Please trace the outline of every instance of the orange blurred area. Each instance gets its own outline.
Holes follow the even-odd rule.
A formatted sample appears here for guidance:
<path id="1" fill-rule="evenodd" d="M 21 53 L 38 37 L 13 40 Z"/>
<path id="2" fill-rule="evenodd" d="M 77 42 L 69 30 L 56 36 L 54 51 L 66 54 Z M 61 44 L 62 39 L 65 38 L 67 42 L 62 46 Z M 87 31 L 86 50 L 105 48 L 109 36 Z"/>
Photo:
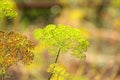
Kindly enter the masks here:
<path id="1" fill-rule="evenodd" d="M 15 10 L 16 10 L 18 14 L 14 19 L 10 19 L 4 18 L 5 19 L 0 19 L 0 30 L 5 31 L 15 31 L 27 36 L 27 38 L 36 44 L 36 46 L 34 50 L 34 59 L 31 65 L 24 65 L 20 63 L 16 65 L 12 66 L 8 69 L 8 73 L 12 76 L 12 79 L 7 78 L 6 80 L 48 80 L 49 75 L 50 75 L 47 71 L 48 66 L 55 61 L 56 56 L 50 55 L 49 56 L 49 52 L 46 48 L 46 45 L 39 42 L 35 40 L 33 35 L 33 31 L 38 28 L 44 28 L 46 25 L 51 24 L 61 24 L 70 26 L 74 28 L 78 28 L 83 36 L 90 42 L 90 45 L 86 53 L 86 59 L 84 60 L 79 60 L 73 57 L 69 54 L 68 53 L 64 54 L 60 54 L 59 59 L 58 57 L 58 62 L 64 65 L 67 69 L 70 74 L 69 78 L 66 80 L 120 80 L 120 14 L 119 16 L 120 10 L 120 1 L 118 0 L 12 0 L 14 1 L 16 5 Z M 64 80 L 62 78 L 58 80 Z"/>

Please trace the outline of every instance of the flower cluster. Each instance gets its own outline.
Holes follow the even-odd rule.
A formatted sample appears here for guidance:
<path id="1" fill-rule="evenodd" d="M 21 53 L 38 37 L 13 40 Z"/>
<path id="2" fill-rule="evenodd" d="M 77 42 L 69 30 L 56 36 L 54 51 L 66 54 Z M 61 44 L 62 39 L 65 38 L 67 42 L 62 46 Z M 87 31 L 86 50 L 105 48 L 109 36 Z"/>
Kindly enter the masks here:
<path id="1" fill-rule="evenodd" d="M 34 46 L 32 42 L 28 40 L 27 40 L 26 36 L 24 36 L 14 32 L 8 32 L 10 33 L 6 32 L 0 31 L 0 68 L 4 68 L 3 67 L 7 69 L 9 67 L 12 65 L 18 63 L 16 62 L 21 62 L 25 64 L 30 64 L 33 59 L 34 56 L 32 50 Z"/>
<path id="2" fill-rule="evenodd" d="M 69 74 L 65 67 L 61 64 L 53 63 L 55 64 L 51 64 L 47 71 L 48 72 L 52 73 L 53 74 L 50 80 L 66 80 L 66 78 L 67 78 Z"/>
<path id="3" fill-rule="evenodd" d="M 46 46 L 50 47 L 48 48 L 51 53 L 56 54 L 58 50 L 59 49 L 60 49 L 62 53 L 69 52 L 74 56 L 81 59 L 81 58 L 85 58 L 85 54 L 82 54 L 87 50 L 89 43 L 81 34 L 79 30 L 75 28 L 71 28 L 70 26 L 58 25 L 59 26 L 53 25 L 52 24 L 47 26 L 43 29 L 37 29 L 34 31 L 34 35 L 37 40 L 41 40 L 39 41 L 48 45 Z"/>
<path id="4" fill-rule="evenodd" d="M 12 18 L 16 16 L 17 14 L 16 10 L 15 12 L 15 7 L 16 7 L 14 2 L 13 2 L 10 0 L 0 0 L 0 18 L 9 17 L 7 18 Z"/>

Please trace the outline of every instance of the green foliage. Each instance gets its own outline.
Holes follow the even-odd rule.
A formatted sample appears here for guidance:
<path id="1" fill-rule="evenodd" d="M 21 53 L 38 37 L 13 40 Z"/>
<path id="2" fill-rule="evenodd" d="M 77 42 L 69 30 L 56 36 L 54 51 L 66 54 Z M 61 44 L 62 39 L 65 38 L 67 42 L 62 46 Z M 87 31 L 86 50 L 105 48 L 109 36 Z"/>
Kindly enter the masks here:
<path id="1" fill-rule="evenodd" d="M 9 17 L 7 18 L 12 18 L 16 16 L 17 14 L 15 10 L 15 3 L 14 3 L 10 0 L 0 0 L 0 18 Z"/>
<path id="2" fill-rule="evenodd" d="M 45 44 L 46 44 L 50 52 L 51 53 L 57 55 L 58 48 L 59 49 L 60 49 L 62 53 L 69 52 L 74 56 L 78 58 L 85 58 L 85 54 L 83 53 L 87 50 L 89 43 L 84 37 L 83 37 L 78 29 L 72 28 L 70 26 L 58 25 L 59 26 L 53 25 L 52 24 L 47 26 L 43 29 L 36 29 L 34 32 L 35 39 L 36 39 Z"/>

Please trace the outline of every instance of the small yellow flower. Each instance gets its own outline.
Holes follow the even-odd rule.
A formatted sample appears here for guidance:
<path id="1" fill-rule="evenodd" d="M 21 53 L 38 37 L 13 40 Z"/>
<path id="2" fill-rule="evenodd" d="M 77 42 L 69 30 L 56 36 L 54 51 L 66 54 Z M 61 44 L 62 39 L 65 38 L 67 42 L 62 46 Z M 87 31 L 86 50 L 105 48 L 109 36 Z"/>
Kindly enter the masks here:
<path id="1" fill-rule="evenodd" d="M 66 80 L 66 78 L 67 78 L 69 74 L 65 67 L 61 64 L 53 63 L 55 64 L 51 64 L 47 71 L 48 72 L 52 73 L 53 74 L 51 80 Z"/>

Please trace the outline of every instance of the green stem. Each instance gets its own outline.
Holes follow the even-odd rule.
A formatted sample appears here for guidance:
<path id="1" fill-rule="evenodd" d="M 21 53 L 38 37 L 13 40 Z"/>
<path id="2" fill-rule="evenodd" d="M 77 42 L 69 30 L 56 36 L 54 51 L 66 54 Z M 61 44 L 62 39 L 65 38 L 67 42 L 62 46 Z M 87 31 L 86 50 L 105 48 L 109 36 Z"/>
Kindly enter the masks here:
<path id="1" fill-rule="evenodd" d="M 57 63 L 59 57 L 60 51 L 60 50 L 59 48 L 57 55 L 57 56 L 54 63 Z M 54 73 L 51 73 L 48 79 L 49 80 L 50 80 L 53 74 Z"/>
<path id="2" fill-rule="evenodd" d="M 2 76 L 2 80 L 5 80 L 5 69 L 3 67 L 1 72 Z"/>
<path id="3" fill-rule="evenodd" d="M 59 48 L 56 59 L 54 63 L 57 63 L 60 52 L 60 50 Z"/>

